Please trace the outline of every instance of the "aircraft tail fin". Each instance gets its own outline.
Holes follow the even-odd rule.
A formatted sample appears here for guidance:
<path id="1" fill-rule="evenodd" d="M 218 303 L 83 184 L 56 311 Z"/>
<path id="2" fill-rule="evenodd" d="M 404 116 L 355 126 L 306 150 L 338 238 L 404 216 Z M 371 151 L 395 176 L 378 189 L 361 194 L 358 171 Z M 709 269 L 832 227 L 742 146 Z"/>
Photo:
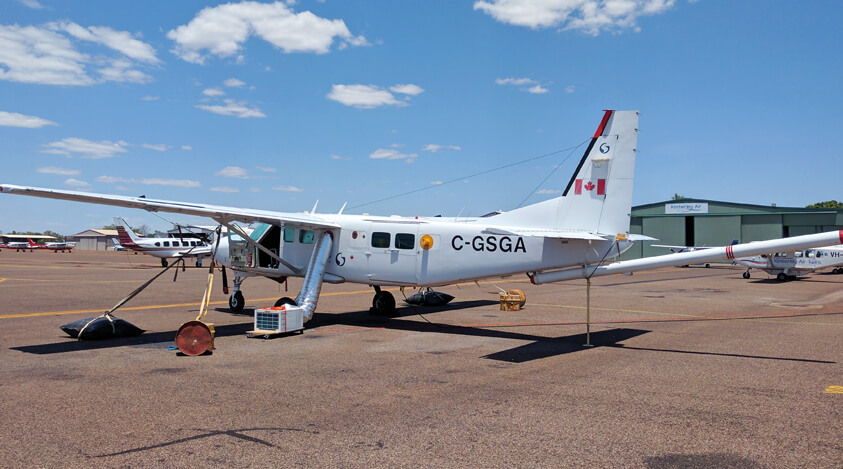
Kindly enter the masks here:
<path id="1" fill-rule="evenodd" d="M 114 219 L 117 231 L 118 231 L 118 237 L 121 245 L 125 247 L 132 246 L 136 246 L 139 239 L 135 234 L 133 230 L 129 226 L 125 220 L 119 217 L 115 217 Z"/>
<path id="2" fill-rule="evenodd" d="M 556 231 L 586 232 L 606 236 L 628 235 L 631 207 L 638 128 L 639 111 L 619 111 L 607 110 L 578 166 L 564 190 L 562 196 L 501 214 L 488 220 L 498 225 L 538 228 Z"/>

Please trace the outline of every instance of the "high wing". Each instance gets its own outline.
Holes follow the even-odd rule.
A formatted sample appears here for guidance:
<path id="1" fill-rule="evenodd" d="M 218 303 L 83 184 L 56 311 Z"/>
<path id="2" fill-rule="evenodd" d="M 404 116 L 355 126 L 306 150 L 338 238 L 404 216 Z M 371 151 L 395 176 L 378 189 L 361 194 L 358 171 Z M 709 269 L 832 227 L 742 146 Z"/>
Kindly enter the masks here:
<path id="1" fill-rule="evenodd" d="M 271 224 L 295 223 L 302 226 L 314 228 L 340 228 L 338 225 L 311 214 L 303 213 L 299 214 L 238 208 L 195 203 L 189 203 L 152 199 L 144 197 L 133 197 L 31 187 L 12 185 L 1 185 L 0 192 L 54 199 L 74 201 L 103 205 L 142 209 L 152 212 L 164 212 L 209 217 L 221 223 L 228 224 L 234 221 L 248 223 L 261 222 Z"/>

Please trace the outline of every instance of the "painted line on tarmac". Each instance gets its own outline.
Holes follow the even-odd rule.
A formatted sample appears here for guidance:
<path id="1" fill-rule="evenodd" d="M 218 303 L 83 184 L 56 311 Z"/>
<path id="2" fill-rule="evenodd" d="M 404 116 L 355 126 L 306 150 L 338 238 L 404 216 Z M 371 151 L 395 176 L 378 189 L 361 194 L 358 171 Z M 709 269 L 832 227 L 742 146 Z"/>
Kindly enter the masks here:
<path id="1" fill-rule="evenodd" d="M 6 278 L 0 278 L 0 283 L 1 283 L 7 280 Z"/>
<path id="2" fill-rule="evenodd" d="M 107 309 L 98 309 L 74 310 L 46 312 L 0 315 L 0 319 L 4 319 L 61 315 L 65 315 L 95 313 L 102 313 Z M 201 306 L 201 302 L 141 306 L 123 307 L 118 310 L 131 311 L 153 309 L 163 309 L 181 307 L 196 307 Z M 367 293 L 371 293 L 371 290 L 361 290 L 345 292 L 333 292 L 323 293 L 319 296 L 337 296 Z M 270 298 L 264 298 L 252 300 L 250 302 L 273 302 L 278 299 L 274 297 Z M 211 301 L 208 305 L 219 305 L 228 304 L 227 300 L 221 301 Z"/>
<path id="3" fill-rule="evenodd" d="M 837 386 L 831 385 L 833 386 L 828 386 L 824 391 L 824 393 L 829 394 L 843 394 L 843 386 Z"/>

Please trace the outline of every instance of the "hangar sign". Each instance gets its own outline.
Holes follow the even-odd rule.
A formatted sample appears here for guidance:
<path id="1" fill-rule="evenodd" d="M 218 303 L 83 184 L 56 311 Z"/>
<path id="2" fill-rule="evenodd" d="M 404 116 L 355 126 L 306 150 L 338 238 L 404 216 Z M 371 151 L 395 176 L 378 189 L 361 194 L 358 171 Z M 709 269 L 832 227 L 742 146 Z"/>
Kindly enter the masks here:
<path id="1" fill-rule="evenodd" d="M 708 214 L 708 203 L 665 203 L 665 214 Z"/>

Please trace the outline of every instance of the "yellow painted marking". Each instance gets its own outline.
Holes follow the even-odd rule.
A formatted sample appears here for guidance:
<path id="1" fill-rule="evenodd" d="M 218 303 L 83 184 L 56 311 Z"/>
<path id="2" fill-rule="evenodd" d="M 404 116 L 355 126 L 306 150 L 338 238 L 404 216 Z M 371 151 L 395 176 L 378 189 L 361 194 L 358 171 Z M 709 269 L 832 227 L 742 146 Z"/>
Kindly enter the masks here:
<path id="1" fill-rule="evenodd" d="M 5 281 L 7 279 L 5 278 L 0 278 L 0 283 Z"/>
<path id="2" fill-rule="evenodd" d="M 834 385 L 827 387 L 824 391 L 824 393 L 839 394 L 843 394 L 843 386 L 835 386 Z"/>
<path id="3" fill-rule="evenodd" d="M 101 308 L 99 309 L 76 310 L 47 312 L 0 315 L 0 319 L 47 316 L 54 315 L 65 315 L 89 313 L 100 313 L 105 310 Z M 187 303 L 125 307 L 119 308 L 125 311 L 154 309 L 162 309 L 180 307 L 201 306 L 200 302 Z M 362 290 L 346 292 L 336 292 L 322 293 L 321 296 L 335 296 L 371 293 L 371 290 Z M 273 302 L 278 299 L 277 298 L 265 298 L 250 300 L 256 302 Z M 228 304 L 227 300 L 223 301 L 213 301 L 209 303 L 215 305 Z"/>

